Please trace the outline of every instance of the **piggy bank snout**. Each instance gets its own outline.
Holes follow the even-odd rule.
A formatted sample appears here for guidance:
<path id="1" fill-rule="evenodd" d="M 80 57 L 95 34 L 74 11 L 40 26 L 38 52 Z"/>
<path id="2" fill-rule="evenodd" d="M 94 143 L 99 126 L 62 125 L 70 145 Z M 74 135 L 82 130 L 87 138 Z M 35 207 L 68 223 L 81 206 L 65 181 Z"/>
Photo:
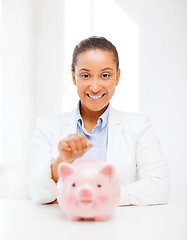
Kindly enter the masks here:
<path id="1" fill-rule="evenodd" d="M 90 189 L 88 189 L 84 188 L 80 190 L 78 194 L 79 204 L 79 206 L 83 209 L 88 208 L 90 209 L 92 207 L 93 203 L 93 195 Z"/>
<path id="2" fill-rule="evenodd" d="M 82 198 L 92 198 L 92 192 L 88 189 L 81 189 L 79 192 L 79 197 Z"/>

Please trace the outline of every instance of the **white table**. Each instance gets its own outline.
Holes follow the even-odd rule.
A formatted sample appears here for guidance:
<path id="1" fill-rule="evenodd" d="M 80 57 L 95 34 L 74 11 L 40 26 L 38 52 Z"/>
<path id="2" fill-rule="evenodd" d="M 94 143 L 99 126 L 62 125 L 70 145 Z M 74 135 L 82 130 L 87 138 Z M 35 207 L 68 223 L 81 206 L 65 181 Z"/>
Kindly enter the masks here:
<path id="1" fill-rule="evenodd" d="M 29 200 L 0 200 L 0 240 L 49 240 L 47 239 L 54 240 L 100 240 L 136 240 L 140 239 L 145 240 L 187 240 L 187 205 L 175 205 L 141 206 L 134 206 L 118 207 L 111 218 L 107 221 L 103 222 L 95 222 L 91 221 L 81 222 L 73 222 L 68 220 L 57 204 L 42 205 L 38 205 Z"/>

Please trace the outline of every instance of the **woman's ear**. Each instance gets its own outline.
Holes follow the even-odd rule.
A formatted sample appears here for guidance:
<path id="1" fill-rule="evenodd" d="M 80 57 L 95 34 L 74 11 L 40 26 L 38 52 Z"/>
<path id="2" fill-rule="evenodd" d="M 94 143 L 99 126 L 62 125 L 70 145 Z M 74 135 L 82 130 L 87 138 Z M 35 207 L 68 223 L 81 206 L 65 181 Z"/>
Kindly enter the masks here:
<path id="1" fill-rule="evenodd" d="M 120 77 L 121 72 L 119 68 L 117 71 L 116 80 L 116 87 L 118 85 Z"/>
<path id="2" fill-rule="evenodd" d="M 75 73 L 76 72 L 72 71 L 72 77 L 73 83 L 76 87 L 76 84 Z"/>

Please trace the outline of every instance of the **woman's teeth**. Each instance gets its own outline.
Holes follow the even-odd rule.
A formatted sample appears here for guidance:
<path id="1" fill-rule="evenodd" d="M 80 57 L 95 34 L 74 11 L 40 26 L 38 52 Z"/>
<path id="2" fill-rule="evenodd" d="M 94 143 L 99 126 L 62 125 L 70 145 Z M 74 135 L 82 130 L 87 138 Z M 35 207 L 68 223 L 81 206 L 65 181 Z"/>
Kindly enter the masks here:
<path id="1" fill-rule="evenodd" d="M 103 97 L 104 95 L 105 94 L 97 95 L 93 95 L 87 94 L 90 98 L 95 99 L 99 99 Z"/>

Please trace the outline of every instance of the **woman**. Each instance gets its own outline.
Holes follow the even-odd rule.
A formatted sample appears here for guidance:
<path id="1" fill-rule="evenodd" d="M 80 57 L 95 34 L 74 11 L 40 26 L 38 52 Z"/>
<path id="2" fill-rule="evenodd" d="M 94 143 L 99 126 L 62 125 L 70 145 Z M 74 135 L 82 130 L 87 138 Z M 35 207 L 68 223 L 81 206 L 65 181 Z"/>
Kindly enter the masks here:
<path id="1" fill-rule="evenodd" d="M 168 202 L 169 194 L 169 181 L 167 163 L 164 159 L 160 144 L 147 117 L 141 114 L 127 113 L 116 110 L 112 108 L 110 101 L 119 82 L 120 74 L 118 54 L 114 45 L 109 41 L 102 37 L 91 37 L 79 43 L 75 48 L 73 53 L 72 68 L 72 76 L 73 82 L 77 89 L 80 100 L 75 110 L 55 117 L 46 117 L 39 119 L 33 137 L 32 144 L 31 162 L 29 184 L 29 192 L 31 199 L 40 203 L 47 203 L 55 201 L 56 197 L 56 183 L 58 180 L 58 166 L 60 162 L 67 162 L 71 163 L 83 159 L 92 159 L 104 161 L 114 165 L 120 182 L 121 190 L 120 205 L 138 205 L 163 204 Z"/>

